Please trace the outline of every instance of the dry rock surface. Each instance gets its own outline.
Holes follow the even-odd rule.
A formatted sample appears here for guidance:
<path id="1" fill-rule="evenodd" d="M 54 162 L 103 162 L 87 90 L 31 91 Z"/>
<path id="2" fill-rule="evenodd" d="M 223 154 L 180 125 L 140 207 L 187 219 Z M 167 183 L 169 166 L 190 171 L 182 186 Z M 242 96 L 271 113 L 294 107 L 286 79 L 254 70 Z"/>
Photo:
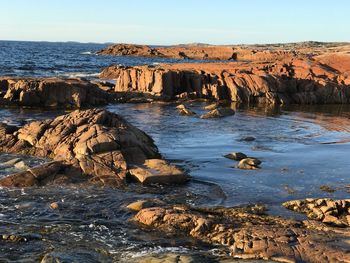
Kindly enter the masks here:
<path id="1" fill-rule="evenodd" d="M 141 210 L 134 216 L 133 221 L 145 226 L 170 235 L 181 236 L 189 236 L 211 244 L 217 244 L 221 245 L 227 249 L 233 257 L 247 259 L 267 259 L 283 262 L 348 262 L 350 259 L 350 253 L 348 249 L 344 248 L 341 245 L 337 246 L 333 245 L 338 242 L 340 244 L 350 238 L 329 229 L 321 231 L 307 223 L 270 216 L 264 215 L 261 207 L 233 208 L 195 209 L 182 206 L 167 207 L 160 207 L 146 208 Z"/>
<path id="2" fill-rule="evenodd" d="M 101 78 L 116 79 L 115 92 L 122 93 L 145 94 L 166 100 L 176 99 L 183 94 L 191 94 L 196 97 L 221 101 L 223 100 L 244 103 L 289 104 L 305 104 L 350 103 L 350 75 L 340 67 L 326 65 L 317 60 L 305 57 L 298 57 L 268 62 L 256 62 L 246 63 L 242 62 L 187 64 L 163 64 L 156 66 L 137 66 L 133 67 L 113 66 L 105 69 L 101 74 Z"/>
<path id="3" fill-rule="evenodd" d="M 35 121 L 28 124 L 14 132 L 10 129 L 0 136 L 0 152 L 23 154 L 52 158 L 52 162 L 0 179 L 0 186 L 21 186 L 42 185 L 49 182 L 76 179 L 87 178 L 92 181 L 110 185 L 123 186 L 130 171 L 142 183 L 159 182 L 163 183 L 183 181 L 186 177 L 183 172 L 175 166 L 169 164 L 165 161 L 160 159 L 160 155 L 157 148 L 149 136 L 127 122 L 121 117 L 102 109 L 91 109 L 89 110 L 77 110 L 69 114 L 58 117 L 52 120 Z M 151 173 L 147 168 L 152 169 Z"/>
<path id="4" fill-rule="evenodd" d="M 160 183 L 164 184 L 175 183 L 183 183 L 188 181 L 189 177 L 180 169 L 174 165 L 168 164 L 165 160 L 157 159 L 148 159 L 141 165 L 135 166 L 129 169 L 130 174 L 138 181 L 144 184 L 149 184 Z"/>
<path id="5" fill-rule="evenodd" d="M 96 84 L 91 83 L 91 82 L 78 79 L 45 78 L 17 78 L 3 77 L 0 78 L 1 88 L 0 97 L 3 104 L 24 106 L 49 107 L 55 107 L 78 108 L 85 106 L 90 106 L 106 104 L 110 96 Z"/>

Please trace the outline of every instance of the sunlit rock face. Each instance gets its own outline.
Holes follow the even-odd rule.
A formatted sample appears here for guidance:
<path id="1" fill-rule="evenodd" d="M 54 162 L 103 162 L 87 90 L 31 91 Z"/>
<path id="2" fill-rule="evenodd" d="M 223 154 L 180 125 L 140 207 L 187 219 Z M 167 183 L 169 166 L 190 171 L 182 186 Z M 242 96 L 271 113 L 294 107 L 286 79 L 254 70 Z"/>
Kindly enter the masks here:
<path id="1" fill-rule="evenodd" d="M 12 129 L 3 129 L 0 140 L 0 152 L 17 153 L 51 158 L 54 162 L 17 174 L 1 179 L 0 184 L 6 186 L 27 186 L 44 184 L 48 181 L 63 177 L 74 178 L 80 175 L 85 175 L 91 180 L 113 185 L 120 186 L 124 184 L 130 165 L 141 165 L 148 159 L 160 158 L 160 154 L 151 137 L 127 122 L 121 117 L 102 109 L 92 109 L 82 111 L 78 110 L 66 115 L 60 116 L 52 120 L 34 121 L 12 133 Z"/>
<path id="2" fill-rule="evenodd" d="M 238 62 L 234 63 L 169 64 L 163 64 L 156 66 L 137 66 L 133 67 L 113 66 L 105 69 L 101 74 L 101 78 L 116 79 L 115 91 L 119 92 L 150 95 L 164 99 L 175 99 L 180 97 L 184 94 L 191 94 L 192 97 L 248 103 L 285 104 L 315 104 L 350 103 L 349 75 L 315 60 L 303 57 L 304 58 L 284 59 L 271 62 L 247 63 Z"/>

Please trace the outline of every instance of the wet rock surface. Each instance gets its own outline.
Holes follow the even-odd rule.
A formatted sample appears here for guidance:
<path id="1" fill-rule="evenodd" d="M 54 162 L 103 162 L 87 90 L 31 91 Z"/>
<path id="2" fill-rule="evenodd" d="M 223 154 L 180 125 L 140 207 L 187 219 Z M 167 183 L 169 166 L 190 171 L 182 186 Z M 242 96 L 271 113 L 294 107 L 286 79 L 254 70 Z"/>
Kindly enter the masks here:
<path id="1" fill-rule="evenodd" d="M 247 155 L 243 154 L 245 153 L 238 152 L 235 152 L 227 154 L 223 157 L 234 160 L 239 161 L 243 159 L 247 158 Z"/>
<path id="2" fill-rule="evenodd" d="M 161 232 L 174 235 L 189 236 L 211 244 L 219 244 L 225 247 L 233 257 L 247 259 L 268 259 L 283 262 L 345 262 L 350 260 L 350 254 L 349 250 L 334 246 L 331 242 L 342 242 L 344 236 L 329 229 L 321 231 L 314 228 L 309 224 L 302 222 L 264 215 L 262 207 L 256 206 L 245 208 L 227 208 L 197 209 L 179 206 L 165 208 L 157 207 L 143 209 L 134 216 L 133 221 Z"/>
<path id="3" fill-rule="evenodd" d="M 195 112 L 191 110 L 183 104 L 181 104 L 176 107 L 177 108 L 180 115 L 189 116 L 197 115 L 196 114 Z"/>
<path id="4" fill-rule="evenodd" d="M 258 169 L 261 167 L 259 166 L 262 162 L 259 159 L 250 157 L 249 158 L 245 158 L 240 160 L 237 166 L 237 168 L 242 169 L 250 169 L 255 170 L 253 169 Z"/>
<path id="5" fill-rule="evenodd" d="M 80 108 L 84 106 L 89 106 L 102 105 L 108 103 L 109 99 L 109 95 L 97 85 L 85 80 L 75 79 L 51 78 L 19 78 L 2 77 L 0 79 L 4 91 L 0 96 L 3 101 L 2 104 L 35 107 L 55 107 L 76 108 Z"/>
<path id="6" fill-rule="evenodd" d="M 206 113 L 201 116 L 202 119 L 219 118 L 225 117 L 227 116 L 231 116 L 235 114 L 235 111 L 233 109 L 226 107 L 218 107 Z"/>
<path id="7" fill-rule="evenodd" d="M 66 115 L 60 116 L 52 120 L 34 121 L 24 126 L 14 133 L 8 133 L 0 137 L 0 152 L 23 154 L 50 158 L 55 161 L 32 169 L 0 179 L 0 185 L 7 186 L 22 186 L 41 185 L 51 181 L 78 178 L 82 175 L 86 175 L 93 181 L 111 185 L 122 186 L 125 182 L 130 164 L 141 164 L 147 159 L 160 157 L 158 150 L 149 136 L 127 122 L 119 116 L 101 109 L 92 109 L 83 111 L 78 110 Z"/>
<path id="8" fill-rule="evenodd" d="M 337 226 L 342 227 L 346 227 L 350 226 L 350 199 L 340 200 L 336 200 L 325 198 L 316 198 L 314 199 L 311 198 L 303 200 L 296 200 L 290 201 L 283 203 L 283 206 L 293 211 L 306 214 L 308 218 L 320 221 L 329 225 Z"/>

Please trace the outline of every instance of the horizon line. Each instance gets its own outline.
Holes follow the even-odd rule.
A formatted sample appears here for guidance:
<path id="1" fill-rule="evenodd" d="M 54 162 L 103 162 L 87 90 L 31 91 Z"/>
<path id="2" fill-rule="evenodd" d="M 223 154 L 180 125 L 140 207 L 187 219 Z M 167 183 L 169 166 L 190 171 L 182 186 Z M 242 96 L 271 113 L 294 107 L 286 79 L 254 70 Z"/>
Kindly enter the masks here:
<path id="1" fill-rule="evenodd" d="M 6 39 L 0 39 L 0 41 L 15 42 L 26 42 L 49 43 L 68 43 L 91 44 L 130 44 L 134 45 L 155 46 L 167 46 L 190 45 L 199 45 L 222 46 L 232 46 L 247 45 L 251 46 L 258 45 L 267 45 L 288 44 L 309 43 L 313 43 L 328 44 L 332 43 L 343 44 L 350 44 L 350 41 L 327 41 L 309 40 L 286 42 L 275 42 L 253 43 L 248 43 L 226 44 L 215 44 L 200 42 L 176 43 L 178 44 L 149 44 L 130 42 L 114 42 L 110 41 L 104 42 L 84 41 L 68 40 L 64 41 L 44 40 L 26 40 Z"/>

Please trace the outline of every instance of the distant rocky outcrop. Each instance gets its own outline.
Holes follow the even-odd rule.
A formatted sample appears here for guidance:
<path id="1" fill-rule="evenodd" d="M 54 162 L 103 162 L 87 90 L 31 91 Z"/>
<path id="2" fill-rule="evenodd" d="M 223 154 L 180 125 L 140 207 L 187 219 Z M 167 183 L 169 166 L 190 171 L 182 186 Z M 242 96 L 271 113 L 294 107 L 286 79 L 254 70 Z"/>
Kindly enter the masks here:
<path id="1" fill-rule="evenodd" d="M 226 60 L 235 59 L 235 53 L 232 47 L 218 46 L 181 46 L 159 47 L 152 47 L 144 45 L 124 44 L 116 44 L 97 52 L 97 54 L 102 55 L 127 56 L 150 57 L 159 57 L 179 59 L 195 59 L 199 60 L 203 59 L 212 60 Z"/>
<path id="2" fill-rule="evenodd" d="M 0 137 L 0 152 L 12 153 L 29 155 L 49 158 L 53 161 L 26 171 L 8 176 L 0 179 L 0 186 L 17 186 L 21 187 L 35 185 L 42 185 L 52 182 L 88 180 L 99 183 L 121 187 L 126 184 L 126 178 L 129 173 L 129 169 L 147 172 L 147 181 L 154 183 L 177 183 L 176 177 L 184 182 L 186 177 L 180 170 L 163 160 L 156 160 L 161 157 L 152 139 L 146 134 L 127 122 L 121 117 L 102 109 L 91 109 L 82 111 L 78 110 L 66 115 L 60 116 L 52 120 L 34 121 L 16 130 L 3 128 Z M 153 167 L 152 171 L 147 171 L 143 164 L 152 158 L 152 163 L 157 163 L 157 167 Z M 157 169 L 162 172 L 161 181 L 156 180 L 159 176 Z M 172 176 L 174 173 L 175 180 Z"/>
<path id="3" fill-rule="evenodd" d="M 36 107 L 54 107 L 77 108 L 85 106 L 93 106 L 105 104 L 107 103 L 110 97 L 108 93 L 99 87 L 99 85 L 84 80 L 76 79 L 50 78 L 22 78 L 2 77 L 0 80 L 0 102 L 4 105 L 14 105 Z"/>
<path id="4" fill-rule="evenodd" d="M 313 104 L 350 103 L 350 75 L 341 72 L 334 67 L 328 66 L 312 59 L 302 58 L 296 58 L 266 63 L 211 63 L 189 64 L 163 64 L 156 66 L 137 66 L 133 67 L 117 66 L 111 66 L 102 71 L 100 78 L 116 79 L 115 92 L 151 95 L 163 99 L 174 99 L 180 97 L 184 94 L 189 94 L 193 97 L 249 103 L 288 104 Z"/>
<path id="5" fill-rule="evenodd" d="M 312 57 L 329 53 L 343 52 L 348 54 L 350 47 L 349 43 L 333 43 L 311 42 L 299 42 L 301 43 L 278 44 L 254 45 L 219 45 L 197 44 L 187 44 L 168 46 L 153 46 L 129 44 L 115 44 L 97 52 L 97 54 L 102 55 L 126 56 L 149 57 L 157 57 L 178 59 L 211 60 L 231 60 L 257 62 L 272 62 L 285 59 Z"/>

